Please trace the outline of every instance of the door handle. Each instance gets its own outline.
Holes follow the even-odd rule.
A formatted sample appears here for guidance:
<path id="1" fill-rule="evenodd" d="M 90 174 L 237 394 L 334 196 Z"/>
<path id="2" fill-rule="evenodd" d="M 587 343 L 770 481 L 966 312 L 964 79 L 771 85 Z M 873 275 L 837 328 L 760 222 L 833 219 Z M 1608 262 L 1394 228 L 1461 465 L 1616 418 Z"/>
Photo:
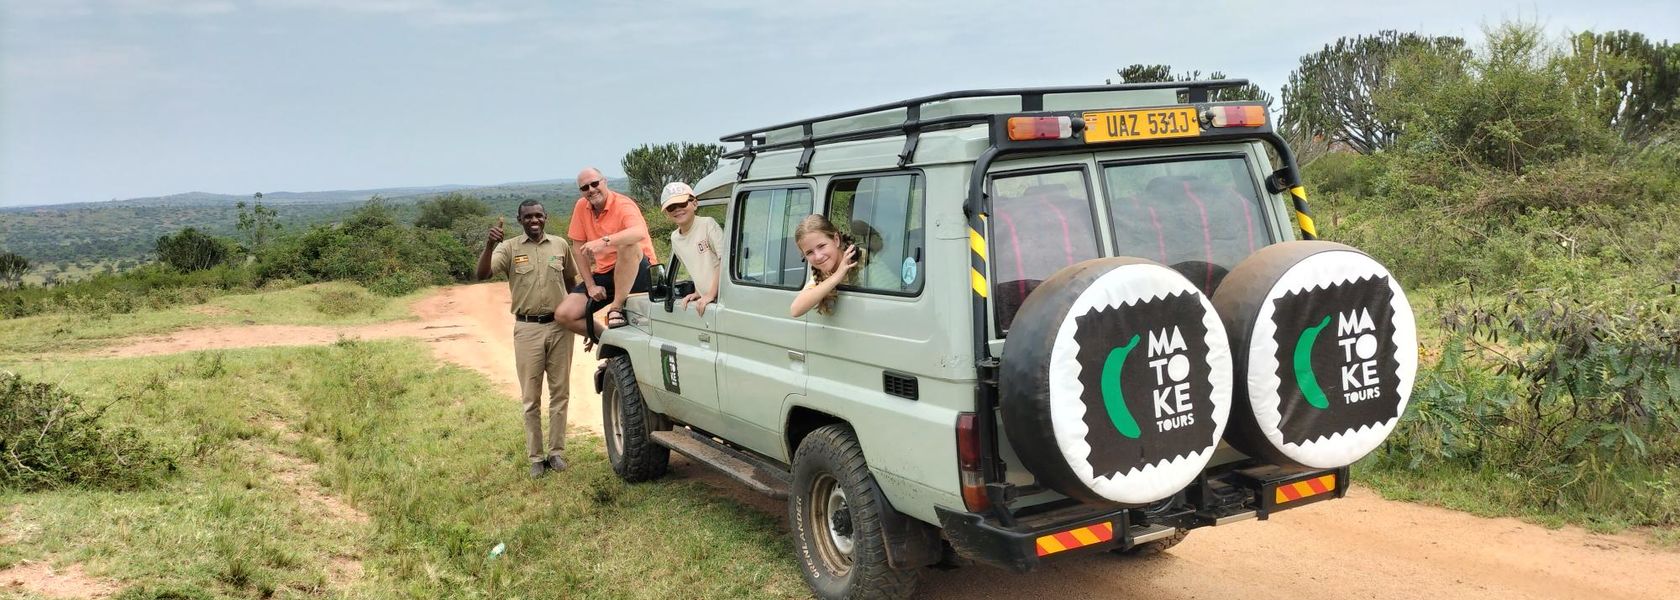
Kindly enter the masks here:
<path id="1" fill-rule="evenodd" d="M 698 333 L 698 340 L 703 343 L 711 343 L 711 337 L 709 333 Z"/>
<path id="2" fill-rule="evenodd" d="M 805 352 L 790 350 L 786 352 L 789 359 L 798 362 L 804 362 L 806 357 Z"/>

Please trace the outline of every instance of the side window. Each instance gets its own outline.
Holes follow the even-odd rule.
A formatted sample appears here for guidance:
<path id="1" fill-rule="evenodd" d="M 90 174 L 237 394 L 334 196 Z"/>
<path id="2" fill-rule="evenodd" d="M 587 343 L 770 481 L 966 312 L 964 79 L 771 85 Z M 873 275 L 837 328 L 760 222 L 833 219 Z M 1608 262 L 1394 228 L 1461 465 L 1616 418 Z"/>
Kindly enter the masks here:
<path id="1" fill-rule="evenodd" d="M 1210 158 L 1181 158 L 1163 161 L 1138 162 L 1103 165 L 1118 254 L 1148 258 L 1174 268 L 1210 296 L 1231 268 L 1244 258 L 1271 242 L 1269 230 L 1264 222 L 1259 190 L 1250 174 L 1248 162 L 1240 156 L 1219 156 Z"/>
<path id="2" fill-rule="evenodd" d="M 859 247 L 861 258 L 856 276 L 850 278 L 842 288 L 913 296 L 922 289 L 924 250 L 923 235 L 924 191 L 922 179 L 918 174 L 895 174 L 835 180 L 829 192 L 828 218 Z"/>
<path id="3" fill-rule="evenodd" d="M 739 194 L 735 226 L 727 228 L 733 237 L 731 252 L 731 274 L 735 281 L 755 285 L 786 288 L 798 288 L 804 284 L 806 268 L 792 235 L 800 220 L 813 212 L 812 195 L 810 189 L 796 188 L 750 190 Z"/>
<path id="4" fill-rule="evenodd" d="M 1043 281 L 1062 268 L 1099 256 L 1100 251 L 1085 172 L 1081 169 L 998 176 L 992 179 L 993 215 L 990 219 L 988 241 L 992 274 L 992 297 L 998 329 L 1006 332 L 1022 302 Z"/>

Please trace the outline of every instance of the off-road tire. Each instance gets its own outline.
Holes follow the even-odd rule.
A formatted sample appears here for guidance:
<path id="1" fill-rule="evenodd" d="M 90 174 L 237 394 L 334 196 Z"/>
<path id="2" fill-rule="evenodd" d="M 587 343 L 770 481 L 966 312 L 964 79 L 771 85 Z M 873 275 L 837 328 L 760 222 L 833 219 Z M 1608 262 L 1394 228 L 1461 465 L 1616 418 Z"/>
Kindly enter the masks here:
<path id="1" fill-rule="evenodd" d="M 788 501 L 790 522 L 804 579 L 820 599 L 872 599 L 909 598 L 919 581 L 921 568 L 893 569 L 888 563 L 882 524 L 883 499 L 865 461 L 862 450 L 850 425 L 836 424 L 817 429 L 804 438 L 794 457 L 792 490 Z M 850 553 L 841 549 L 849 543 Z"/>
<path id="2" fill-rule="evenodd" d="M 1114 550 L 1115 553 L 1123 556 L 1140 557 L 1157 555 L 1177 545 L 1187 537 L 1189 530 L 1180 528 L 1172 536 L 1143 544 L 1136 545 L 1122 550 Z"/>
<path id="3" fill-rule="evenodd" d="M 606 440 L 607 455 L 614 472 L 624 481 L 633 483 L 651 480 L 663 476 L 668 470 L 670 449 L 653 442 L 651 432 L 670 429 L 669 420 L 647 409 L 628 356 L 615 356 L 607 360 L 602 396 L 603 429 Z"/>

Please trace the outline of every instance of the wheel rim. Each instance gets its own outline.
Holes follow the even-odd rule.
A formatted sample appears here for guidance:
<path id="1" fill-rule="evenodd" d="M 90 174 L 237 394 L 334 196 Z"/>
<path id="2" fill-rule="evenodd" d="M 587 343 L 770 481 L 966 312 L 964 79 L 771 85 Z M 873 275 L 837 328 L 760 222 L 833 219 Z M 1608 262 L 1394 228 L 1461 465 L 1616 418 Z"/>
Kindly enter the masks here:
<path id="1" fill-rule="evenodd" d="M 853 524 L 848 501 L 844 491 L 834 477 L 824 473 L 813 482 L 810 496 L 813 500 L 812 510 L 809 517 L 814 529 L 818 554 L 829 568 L 839 576 L 845 576 L 852 568 L 855 545 Z"/>
<path id="2" fill-rule="evenodd" d="M 616 386 L 607 390 L 606 400 L 607 404 L 607 409 L 604 417 L 607 422 L 611 454 L 616 455 L 622 453 L 624 434 L 622 421 L 620 417 L 621 405 L 620 395 Z"/>

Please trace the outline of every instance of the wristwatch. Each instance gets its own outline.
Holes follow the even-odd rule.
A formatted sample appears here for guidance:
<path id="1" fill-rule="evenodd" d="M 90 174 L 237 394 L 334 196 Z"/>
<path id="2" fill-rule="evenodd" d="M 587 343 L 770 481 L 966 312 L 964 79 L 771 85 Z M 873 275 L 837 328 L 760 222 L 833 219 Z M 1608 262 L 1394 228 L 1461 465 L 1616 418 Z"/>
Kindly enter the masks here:
<path id="1" fill-rule="evenodd" d="M 609 236 L 603 236 L 601 239 L 605 245 L 611 245 Z"/>

